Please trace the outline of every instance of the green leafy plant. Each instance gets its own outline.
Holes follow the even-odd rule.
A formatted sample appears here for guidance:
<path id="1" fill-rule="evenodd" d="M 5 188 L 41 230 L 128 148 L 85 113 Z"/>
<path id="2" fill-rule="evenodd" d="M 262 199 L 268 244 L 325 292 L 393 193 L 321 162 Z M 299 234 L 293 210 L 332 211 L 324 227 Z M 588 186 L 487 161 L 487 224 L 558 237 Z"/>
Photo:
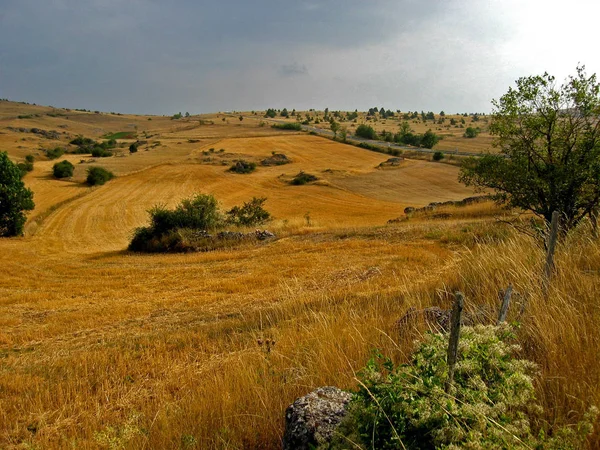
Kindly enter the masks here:
<path id="1" fill-rule="evenodd" d="M 353 442 L 361 448 L 393 449 L 472 448 L 482 449 L 545 448 L 579 449 L 592 430 L 591 425 L 597 413 L 594 407 L 577 427 L 554 431 L 550 439 L 543 430 L 534 430 L 532 425 L 543 409 L 535 402 L 533 378 L 535 366 L 532 362 L 515 358 L 519 348 L 514 342 L 513 330 L 505 325 L 499 327 L 479 325 L 475 327 L 463 327 L 459 343 L 459 356 L 454 381 L 449 392 L 444 391 L 449 369 L 446 363 L 448 336 L 440 334 L 427 334 L 424 341 L 418 347 L 408 364 L 395 366 L 390 359 L 377 354 L 360 373 L 359 388 L 349 406 L 349 411 L 340 428 L 341 437 L 333 443 L 332 448 L 348 448 L 348 442 Z"/>
<path id="2" fill-rule="evenodd" d="M 256 163 L 243 160 L 237 160 L 229 169 L 230 172 L 241 174 L 248 174 L 254 172 L 256 168 Z"/>
<path id="3" fill-rule="evenodd" d="M 433 161 L 439 161 L 443 159 L 444 157 L 444 153 L 440 151 L 435 151 L 432 157 Z"/>
<path id="4" fill-rule="evenodd" d="M 6 152 L 0 152 L 0 236 L 15 236 L 23 234 L 23 229 L 26 219 L 24 211 L 33 210 L 34 206 L 32 191 L 26 188 L 22 180 L 22 176 L 19 167 L 10 160 Z"/>
<path id="5" fill-rule="evenodd" d="M 90 167 L 87 172 L 86 183 L 91 186 L 104 185 L 108 181 L 114 178 L 114 174 L 111 172 L 101 167 Z"/>
<path id="6" fill-rule="evenodd" d="M 265 197 L 261 198 L 253 197 L 250 201 L 246 202 L 241 206 L 235 206 L 227 212 L 227 222 L 231 224 L 242 226 L 250 226 L 262 224 L 269 220 L 272 215 L 262 207 L 267 199 Z"/>
<path id="7" fill-rule="evenodd" d="M 303 185 L 312 182 L 317 181 L 318 179 L 315 175 L 309 174 L 302 171 L 301 171 L 291 180 L 291 184 L 296 185 Z"/>
<path id="8" fill-rule="evenodd" d="M 65 153 L 64 149 L 60 147 L 57 147 L 53 149 L 49 149 L 45 151 L 47 157 L 52 160 L 55 159 L 59 158 L 61 156 Z"/>
<path id="9" fill-rule="evenodd" d="M 53 174 L 55 178 L 65 178 L 72 177 L 74 169 L 74 165 L 70 162 L 66 160 L 61 161 L 61 162 L 54 164 L 53 169 Z"/>

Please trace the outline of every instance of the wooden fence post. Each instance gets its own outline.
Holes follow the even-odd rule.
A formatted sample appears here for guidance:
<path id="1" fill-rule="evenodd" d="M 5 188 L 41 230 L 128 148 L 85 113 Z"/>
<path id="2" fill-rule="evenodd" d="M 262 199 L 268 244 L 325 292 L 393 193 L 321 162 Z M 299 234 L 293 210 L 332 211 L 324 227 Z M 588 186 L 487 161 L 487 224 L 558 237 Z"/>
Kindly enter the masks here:
<path id="1" fill-rule="evenodd" d="M 550 229 L 550 233 L 548 237 L 546 260 L 544 269 L 543 280 L 543 292 L 546 297 L 549 288 L 550 280 L 554 267 L 554 256 L 558 235 L 559 215 L 558 211 L 553 211 Z"/>
<path id="2" fill-rule="evenodd" d="M 509 306 L 513 289 L 512 283 L 511 285 L 510 283 L 504 294 L 497 322 L 497 326 L 498 325 L 502 323 L 506 320 L 507 313 Z"/>
<path id="3" fill-rule="evenodd" d="M 461 324 L 461 317 L 464 304 L 464 295 L 460 292 L 456 292 L 455 296 L 455 300 L 452 311 L 451 316 L 450 332 L 448 349 L 447 354 L 448 376 L 445 387 L 445 392 L 448 393 L 453 382 L 455 367 L 457 359 L 459 337 Z"/>

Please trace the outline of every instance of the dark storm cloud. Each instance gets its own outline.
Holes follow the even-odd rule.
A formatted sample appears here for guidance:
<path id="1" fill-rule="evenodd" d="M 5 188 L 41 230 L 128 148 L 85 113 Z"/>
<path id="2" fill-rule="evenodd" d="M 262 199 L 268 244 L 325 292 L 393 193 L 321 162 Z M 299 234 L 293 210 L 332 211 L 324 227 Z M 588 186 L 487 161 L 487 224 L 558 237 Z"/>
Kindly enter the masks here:
<path id="1" fill-rule="evenodd" d="M 489 107 L 489 99 L 502 93 L 512 80 L 545 62 L 547 34 L 538 25 L 552 22 L 553 17 L 530 20 L 529 14 L 552 14 L 553 9 L 527 8 L 517 0 L 496 1 L 456 0 L 447 2 L 406 0 L 343 0 L 286 2 L 279 0 L 170 1 L 148 0 L 0 0 L 0 97 L 61 106 L 128 112 L 168 113 L 184 110 L 194 112 L 275 107 L 365 109 L 376 104 L 389 108 L 416 109 L 479 110 Z M 581 45 L 563 46 L 585 63 L 590 64 Z M 560 40 L 552 43 L 551 61 L 561 61 Z M 576 36 L 564 29 L 563 36 Z M 564 15 L 564 11 L 556 14 L 556 21 Z M 595 41 L 582 37 L 579 42 Z M 588 28 L 579 27 L 579 35 Z"/>

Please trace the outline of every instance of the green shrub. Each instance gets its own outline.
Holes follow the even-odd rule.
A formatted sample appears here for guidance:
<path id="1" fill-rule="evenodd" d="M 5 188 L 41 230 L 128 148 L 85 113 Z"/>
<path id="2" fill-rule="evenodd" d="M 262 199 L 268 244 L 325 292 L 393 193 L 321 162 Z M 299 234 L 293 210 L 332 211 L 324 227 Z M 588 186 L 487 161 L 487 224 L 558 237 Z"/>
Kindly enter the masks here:
<path id="1" fill-rule="evenodd" d="M 129 152 L 132 153 L 136 153 L 138 150 L 138 144 L 136 141 L 129 146 Z"/>
<path id="2" fill-rule="evenodd" d="M 155 206 L 148 211 L 150 218 L 150 225 L 146 227 L 135 228 L 129 246 L 129 250 L 147 252 L 172 252 L 205 251 L 234 246 L 242 242 L 251 242 L 260 239 L 253 233 L 246 233 L 223 231 L 213 234 L 228 225 L 248 226 L 263 223 L 269 219 L 270 215 L 263 207 L 266 198 L 254 198 L 240 206 L 235 206 L 224 217 L 214 196 L 206 194 L 198 194 L 191 198 L 185 199 L 174 209 L 170 210 L 161 205 Z"/>
<path id="3" fill-rule="evenodd" d="M 463 136 L 467 138 L 474 138 L 480 133 L 480 129 L 477 127 L 467 127 Z"/>
<path id="4" fill-rule="evenodd" d="M 318 179 L 315 175 L 309 174 L 302 171 L 296 175 L 291 181 L 291 184 L 296 185 L 303 185 L 312 182 L 317 181 Z"/>
<path id="5" fill-rule="evenodd" d="M 229 171 L 235 173 L 242 174 L 246 174 L 254 172 L 256 168 L 256 163 L 243 160 L 238 160 L 230 167 Z"/>
<path id="6" fill-rule="evenodd" d="M 440 151 L 435 151 L 432 157 L 433 161 L 439 161 L 443 159 L 444 157 L 444 153 Z"/>
<path id="7" fill-rule="evenodd" d="M 114 178 L 114 174 L 111 172 L 101 167 L 90 167 L 87 171 L 86 183 L 91 186 L 102 185 L 108 181 Z"/>
<path id="8" fill-rule="evenodd" d="M 61 156 L 65 153 L 64 149 L 60 147 L 57 147 L 53 149 L 47 149 L 45 152 L 47 157 L 52 160 L 55 159 L 59 158 Z"/>
<path id="9" fill-rule="evenodd" d="M 297 122 L 292 122 L 294 123 L 289 123 L 273 124 L 272 127 L 273 128 L 284 130 L 301 131 L 302 129 L 301 124 Z"/>
<path id="10" fill-rule="evenodd" d="M 55 178 L 65 178 L 72 177 L 74 169 L 74 165 L 66 160 L 61 161 L 61 162 L 54 164 L 53 169 L 53 174 Z"/>
<path id="11" fill-rule="evenodd" d="M 478 326 L 462 328 L 459 344 L 459 360 L 456 366 L 455 379 L 450 391 L 446 393 L 444 388 L 448 370 L 446 362 L 448 335 L 428 334 L 413 355 L 409 364 L 394 367 L 392 361 L 377 354 L 360 374 L 360 387 L 349 405 L 348 413 L 339 430 L 343 437 L 333 443 L 332 448 L 348 448 L 348 441 L 357 444 L 351 448 L 404 449 L 462 448 L 483 449 L 528 448 L 581 448 L 590 431 L 596 412 L 593 408 L 577 428 L 554 431 L 552 438 L 548 438 L 543 430 L 531 430 L 535 419 L 543 410 L 536 402 L 532 375 L 536 366 L 532 362 L 514 358 L 519 349 L 513 342 L 511 327 Z"/>
<path id="12" fill-rule="evenodd" d="M 94 157 L 109 157 L 113 156 L 113 152 L 104 148 L 101 146 L 97 146 L 92 149 L 91 154 Z"/>
<path id="13" fill-rule="evenodd" d="M 270 213 L 263 208 L 266 198 L 261 198 L 253 197 L 250 201 L 246 202 L 241 206 L 235 206 L 227 212 L 227 222 L 234 225 L 245 226 L 250 226 L 262 224 L 269 220 L 271 216 Z"/>
<path id="14" fill-rule="evenodd" d="M 21 178 L 23 177 L 29 172 L 33 171 L 34 166 L 33 163 L 34 159 L 33 155 L 27 155 L 26 157 L 26 161 L 21 163 L 18 163 L 17 166 L 19 169 L 21 173 Z"/>
<path id="15" fill-rule="evenodd" d="M 376 140 L 378 137 L 376 131 L 371 126 L 364 124 L 362 124 L 357 127 L 355 131 L 355 135 L 366 139 Z"/>

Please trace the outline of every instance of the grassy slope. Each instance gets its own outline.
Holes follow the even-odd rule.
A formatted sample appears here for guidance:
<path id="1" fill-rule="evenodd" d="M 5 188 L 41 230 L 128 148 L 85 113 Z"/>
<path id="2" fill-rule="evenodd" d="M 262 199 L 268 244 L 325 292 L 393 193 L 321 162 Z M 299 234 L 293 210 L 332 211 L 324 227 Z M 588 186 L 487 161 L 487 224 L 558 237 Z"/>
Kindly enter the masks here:
<path id="1" fill-rule="evenodd" d="M 528 303 L 522 334 L 527 355 L 542 363 L 542 399 L 548 407 L 547 420 L 560 422 L 575 419 L 588 402 L 600 403 L 597 354 L 598 344 L 597 274 L 600 264 L 596 245 L 581 238 L 559 254 L 562 270 L 549 300 L 539 297 L 536 281 L 541 251 L 488 219 L 503 212 L 487 204 L 456 211 L 449 221 L 414 219 L 394 226 L 383 226 L 388 219 L 399 216 L 404 206 L 465 197 L 471 193 L 455 183 L 456 167 L 410 160 L 398 169 L 374 169 L 386 156 L 310 136 L 288 134 L 258 127 L 259 119 L 224 122 L 214 115 L 212 125 L 79 113 L 69 119 L 69 129 L 84 133 L 93 121 L 94 137 L 138 122 L 162 145 L 140 153 L 98 161 L 121 176 L 94 191 L 80 186 L 86 164 L 79 165 L 73 182 L 50 179 L 51 162 L 41 160 L 25 179 L 35 192 L 37 224 L 30 220 L 27 237 L 0 241 L 0 357 L 0 446 L 10 448 L 26 442 L 46 448 L 71 446 L 94 448 L 116 442 L 132 448 L 172 448 L 196 443 L 198 448 L 278 448 L 286 405 L 319 384 L 353 387 L 354 371 L 363 366 L 372 348 L 379 347 L 401 361 L 410 349 L 410 342 L 398 341 L 393 322 L 410 306 L 449 305 L 449 292 L 461 288 L 472 304 L 496 304 L 496 291 L 512 281 Z M 273 243 L 229 251 L 184 255 L 133 255 L 123 252 L 131 229 L 146 222 L 145 209 L 159 202 L 173 205 L 183 197 L 199 190 L 216 194 L 226 208 L 256 195 L 265 196 L 276 220 L 270 225 L 282 238 Z M 47 141 L 6 131 L 3 106 L 27 112 L 27 106 L 0 103 L 0 144 L 17 160 Z M 227 174 L 221 160 L 237 157 L 259 160 L 275 151 L 284 152 L 294 164 L 260 169 L 252 175 Z M 316 185 L 290 186 L 283 181 L 303 169 L 322 178 Z M 257 340 L 272 337 L 278 343 L 270 353 Z M 37 125 L 52 130 L 51 118 L 38 118 Z M 225 149 L 223 156 L 202 154 L 210 148 Z M 310 211 L 311 225 L 306 225 L 305 213 Z M 497 241 L 478 244 L 495 236 Z"/>

